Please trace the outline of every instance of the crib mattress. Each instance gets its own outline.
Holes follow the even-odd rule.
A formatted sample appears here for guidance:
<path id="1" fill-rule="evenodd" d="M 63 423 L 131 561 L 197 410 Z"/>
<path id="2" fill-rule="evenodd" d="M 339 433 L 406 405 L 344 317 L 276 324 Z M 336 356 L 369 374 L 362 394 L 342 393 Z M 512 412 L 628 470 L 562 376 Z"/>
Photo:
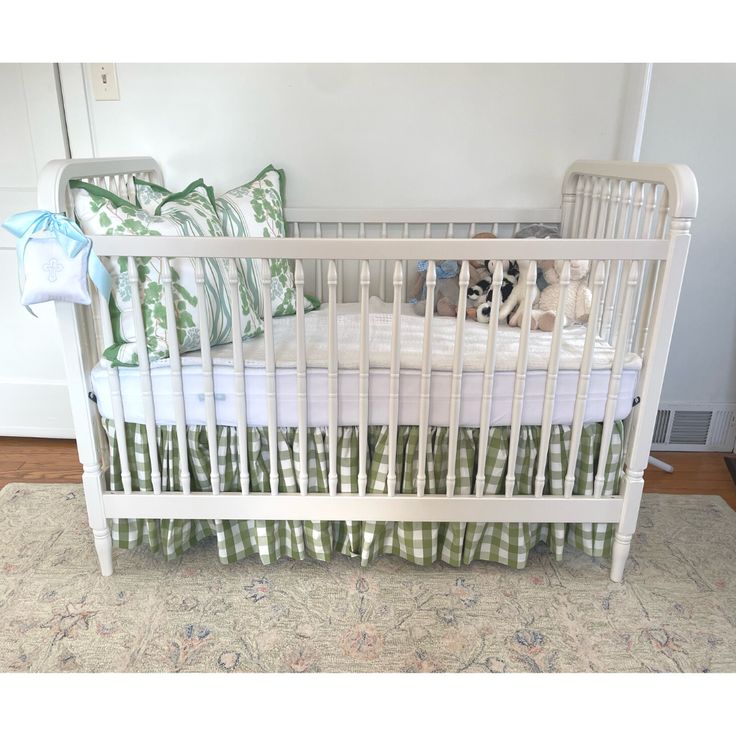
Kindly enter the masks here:
<path id="1" fill-rule="evenodd" d="M 338 306 L 338 422 L 342 427 L 359 424 L 359 305 L 342 304 Z M 388 425 L 390 375 L 391 305 L 374 298 L 370 307 L 369 425 Z M 309 426 L 327 426 L 328 422 L 327 328 L 328 312 L 325 308 L 305 316 L 307 356 L 307 417 Z M 419 424 L 423 318 L 413 314 L 410 304 L 405 306 L 401 321 L 401 360 L 399 386 L 399 423 L 406 426 Z M 274 320 L 274 344 L 276 360 L 277 424 L 282 427 L 298 426 L 298 411 L 294 316 Z M 449 426 L 455 320 L 448 318 L 433 319 L 433 349 L 429 425 Z M 461 387 L 460 426 L 479 426 L 487 326 L 469 321 L 465 322 L 464 365 Z M 496 367 L 491 408 L 491 426 L 510 425 L 520 330 L 501 326 L 498 331 Z M 552 424 L 571 424 L 586 331 L 583 325 L 564 330 Z M 529 354 L 521 424 L 541 425 L 551 334 L 533 331 L 529 337 Z M 263 337 L 244 341 L 244 369 L 248 426 L 268 425 Z M 212 349 L 216 417 L 218 425 L 236 426 L 238 418 L 231 344 Z M 603 420 L 614 348 L 604 341 L 597 339 L 584 421 L 591 422 Z M 182 355 L 182 381 L 187 425 L 206 423 L 205 386 L 199 352 Z M 157 424 L 175 424 L 175 409 L 169 360 L 151 363 L 151 376 Z M 143 423 L 145 416 L 138 368 L 119 368 L 119 378 L 126 422 Z M 632 409 L 640 365 L 639 356 L 627 355 L 615 417 L 624 419 Z M 100 362 L 92 372 L 92 382 L 101 416 L 112 419 L 112 394 L 106 362 Z"/>

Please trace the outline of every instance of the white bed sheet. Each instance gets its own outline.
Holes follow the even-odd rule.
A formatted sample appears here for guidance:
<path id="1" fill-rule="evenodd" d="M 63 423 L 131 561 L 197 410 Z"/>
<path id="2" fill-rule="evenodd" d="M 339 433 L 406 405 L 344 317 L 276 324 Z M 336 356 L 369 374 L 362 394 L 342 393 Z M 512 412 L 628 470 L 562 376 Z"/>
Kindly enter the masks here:
<path id="1" fill-rule="evenodd" d="M 343 426 L 358 425 L 358 405 L 359 307 L 355 304 L 338 304 L 338 423 Z M 371 299 L 370 330 L 369 425 L 389 424 L 388 409 L 391 326 L 391 305 Z M 327 335 L 327 307 L 306 315 L 308 426 L 327 426 L 328 420 Z M 401 366 L 399 388 L 399 424 L 416 425 L 419 420 L 423 318 L 415 316 L 407 304 L 401 323 Z M 433 321 L 433 351 L 429 422 L 433 426 L 448 426 L 452 373 L 455 319 L 436 317 Z M 295 362 L 295 317 L 274 319 L 274 340 L 276 360 L 277 419 L 279 426 L 298 426 Z M 460 415 L 460 426 L 479 426 L 487 326 L 466 320 Z M 500 326 L 490 423 L 494 425 L 510 425 L 520 331 Z M 571 424 L 585 334 L 583 325 L 564 330 L 552 423 Z M 532 331 L 529 342 L 529 356 L 521 424 L 541 425 L 551 334 Z M 262 337 L 244 342 L 247 423 L 251 426 L 267 426 L 266 381 L 264 366 L 264 341 Z M 237 424 L 237 401 L 234 388 L 232 346 L 213 347 L 213 372 L 217 424 L 233 426 Z M 613 354 L 612 346 L 597 339 L 585 416 L 586 422 L 603 420 Z M 205 424 L 206 414 L 200 353 L 182 355 L 182 375 L 187 424 Z M 151 374 L 157 424 L 175 424 L 175 416 L 169 360 L 152 363 Z M 145 422 L 138 368 L 119 368 L 119 375 L 126 422 Z M 627 355 L 615 418 L 624 419 L 632 409 L 640 365 L 639 356 Z M 101 415 L 112 419 L 112 398 L 107 365 L 103 360 L 92 372 L 92 382 Z"/>

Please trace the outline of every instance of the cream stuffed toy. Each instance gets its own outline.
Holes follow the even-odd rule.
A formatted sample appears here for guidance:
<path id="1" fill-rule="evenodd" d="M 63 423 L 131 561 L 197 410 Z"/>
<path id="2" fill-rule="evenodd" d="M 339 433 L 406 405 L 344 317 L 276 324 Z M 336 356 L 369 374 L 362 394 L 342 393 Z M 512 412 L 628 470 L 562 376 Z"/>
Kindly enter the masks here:
<path id="1" fill-rule="evenodd" d="M 544 278 L 548 285 L 541 292 L 532 310 L 532 329 L 538 329 L 549 332 L 553 330 L 558 316 L 557 312 L 561 287 L 559 281 L 565 261 L 560 260 L 554 261 L 540 261 Z M 586 323 L 590 313 L 592 301 L 592 293 L 586 280 L 590 269 L 590 260 L 571 260 L 570 265 L 570 281 L 566 294 L 563 318 L 563 327 L 570 323 Z"/>

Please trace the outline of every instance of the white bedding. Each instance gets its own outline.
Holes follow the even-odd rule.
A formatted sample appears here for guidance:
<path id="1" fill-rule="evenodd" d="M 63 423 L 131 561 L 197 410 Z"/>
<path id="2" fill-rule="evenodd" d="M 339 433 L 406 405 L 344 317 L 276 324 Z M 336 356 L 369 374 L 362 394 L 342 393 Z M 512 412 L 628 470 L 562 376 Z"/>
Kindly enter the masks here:
<path id="1" fill-rule="evenodd" d="M 372 296 L 370 303 L 370 341 L 369 352 L 371 368 L 390 368 L 392 325 L 392 305 Z M 359 369 L 359 304 L 338 304 L 337 326 L 338 334 L 338 364 L 341 369 Z M 401 349 L 400 364 L 402 369 L 421 369 L 423 344 L 424 318 L 414 314 L 411 305 L 404 305 L 401 322 L 400 341 Z M 305 316 L 307 365 L 311 368 L 328 368 L 328 307 L 324 304 L 321 309 Z M 432 333 L 432 370 L 452 371 L 456 320 L 448 317 L 434 317 Z M 483 372 L 488 326 L 466 319 L 464 327 L 464 372 Z M 296 366 L 296 317 L 285 317 L 274 320 L 274 345 L 277 368 L 292 368 Z M 579 370 L 586 332 L 585 326 L 577 325 L 563 330 L 559 370 Z M 516 371 L 520 329 L 499 325 L 497 341 L 496 371 Z M 528 370 L 547 370 L 552 334 L 533 330 L 529 338 Z M 248 367 L 264 367 L 265 356 L 263 337 L 244 341 L 244 364 Z M 613 358 L 613 347 L 598 337 L 594 353 L 592 369 L 610 369 Z M 212 349 L 213 364 L 232 366 L 232 345 L 222 345 Z M 202 355 L 197 351 L 182 356 L 182 365 L 199 364 Z M 641 363 L 638 355 L 628 354 L 625 361 L 625 368 L 639 370 Z M 169 361 L 163 360 L 152 365 L 165 365 Z"/>
<path id="2" fill-rule="evenodd" d="M 387 425 L 392 307 L 375 298 L 371 300 L 370 331 L 369 424 Z M 338 310 L 339 379 L 338 384 L 338 423 L 343 426 L 358 425 L 359 306 L 355 304 L 340 304 Z M 306 315 L 308 423 L 311 427 L 328 425 L 327 337 L 327 307 Z M 399 390 L 399 424 L 413 425 L 419 424 L 420 372 L 424 321 L 407 307 L 401 321 L 401 368 Z M 436 317 L 433 321 L 433 350 L 429 422 L 434 426 L 448 426 L 454 344 L 455 319 Z M 274 319 L 274 341 L 277 369 L 277 419 L 279 426 L 297 426 L 298 420 L 295 362 L 295 317 Z M 460 415 L 460 426 L 479 426 L 487 326 L 466 320 Z M 510 425 L 520 330 L 499 326 L 497 358 L 490 421 L 491 425 Z M 556 424 L 571 424 L 585 334 L 583 325 L 565 329 L 552 422 Z M 529 356 L 522 415 L 522 424 L 541 424 L 551 334 L 532 331 L 529 342 Z M 264 341 L 262 337 L 244 341 L 247 422 L 251 426 L 267 425 L 266 382 L 264 367 Z M 217 424 L 236 426 L 237 416 L 231 344 L 212 348 Z M 604 415 L 613 351 L 611 345 L 597 339 L 584 421 L 601 421 Z M 187 424 L 205 424 L 206 413 L 200 353 L 182 355 L 182 374 Z M 157 424 L 174 424 L 175 416 L 169 360 L 152 362 L 151 371 Z M 138 368 L 119 368 L 119 372 L 126 422 L 144 422 L 144 413 Z M 638 356 L 629 355 L 626 360 L 615 418 L 624 419 L 631 411 L 640 365 Z M 112 399 L 106 365 L 100 364 L 93 370 L 92 381 L 101 415 L 112 419 Z"/>

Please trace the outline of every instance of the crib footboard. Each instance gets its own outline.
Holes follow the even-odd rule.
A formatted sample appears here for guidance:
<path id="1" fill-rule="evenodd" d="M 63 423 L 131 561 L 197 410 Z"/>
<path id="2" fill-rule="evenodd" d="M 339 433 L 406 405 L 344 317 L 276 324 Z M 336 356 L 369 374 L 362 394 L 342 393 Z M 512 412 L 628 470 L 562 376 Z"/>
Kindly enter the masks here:
<path id="1" fill-rule="evenodd" d="M 569 168 L 563 183 L 560 240 L 514 239 L 521 221 L 554 221 L 555 212 L 443 211 L 417 211 L 293 212 L 288 238 L 94 237 L 97 255 L 128 260 L 145 439 L 150 469 L 150 491 L 135 486 L 126 431 L 126 411 L 119 367 L 106 365 L 113 414 L 107 426 L 117 442 L 119 491 L 107 486 L 107 441 L 91 391 L 91 372 L 114 335 L 108 304 L 100 297 L 94 321 L 88 308 L 57 304 L 88 511 L 103 575 L 112 574 L 112 541 L 108 521 L 117 518 L 173 519 L 440 522 L 608 523 L 615 526 L 610 578 L 620 582 L 637 520 L 647 461 L 697 203 L 695 180 L 687 167 L 578 161 Z M 249 460 L 247 388 L 242 341 L 234 339 L 230 351 L 236 406 L 233 428 L 237 473 L 223 473 L 219 454 L 215 364 L 210 345 L 203 341 L 201 352 L 208 474 L 204 481 L 192 477 L 181 357 L 178 346 L 172 258 L 194 258 L 199 302 L 205 303 L 204 255 L 225 261 L 233 335 L 242 334 L 238 262 L 244 257 L 260 260 L 263 294 L 271 294 L 270 258 L 286 258 L 294 261 L 296 421 L 289 453 L 293 460 L 294 486 L 285 486 L 278 455 L 284 451 L 278 418 L 278 364 L 270 299 L 263 302 L 263 326 L 266 423 L 262 430 L 269 464 L 256 491 Z M 560 274 L 557 314 L 562 314 L 573 287 L 571 261 L 590 260 L 589 309 L 579 362 L 571 420 L 561 429 L 553 422 L 568 324 L 557 318 L 549 340 L 540 418 L 534 429 L 534 453 L 524 479 L 520 478 L 524 411 L 534 316 L 532 308 L 521 309 L 509 421 L 503 430 L 502 471 L 494 478 L 489 457 L 500 434 L 491 424 L 501 331 L 499 316 L 505 259 L 522 263 L 521 304 L 532 305 L 537 288 L 537 262 L 555 260 Z M 179 449 L 176 478 L 161 466 L 156 403 L 137 280 L 136 260 L 146 256 L 161 259 L 161 307 L 167 318 L 174 435 Z M 434 428 L 430 421 L 437 317 L 433 308 L 438 282 L 437 263 L 451 255 L 461 263 L 447 406 L 445 471 L 428 478 Z M 410 478 L 401 452 L 402 314 L 407 301 L 407 285 L 417 259 L 428 260 L 415 444 Z M 325 303 L 327 340 L 325 486 L 315 493 L 308 460 L 310 428 L 305 294 L 313 290 Z M 494 260 L 490 321 L 487 326 L 475 426 L 461 422 L 465 365 L 467 287 L 472 260 Z M 377 294 L 392 303 L 385 454 L 381 491 L 376 491 L 370 418 L 371 356 L 369 299 Z M 67 185 L 69 178 L 86 178 L 125 190 L 133 173 L 160 180 L 160 171 L 150 158 L 53 162 L 40 181 L 41 207 L 56 211 L 68 210 Z M 356 301 L 359 318 L 356 442 L 347 471 L 339 421 L 340 375 L 339 306 L 348 297 Z M 581 482 L 581 444 L 586 442 L 586 412 L 598 348 L 604 342 L 610 351 L 606 391 L 586 487 Z M 621 425 L 619 415 L 624 369 L 634 359 L 640 367 L 635 395 L 641 398 Z M 474 450 L 471 477 L 458 478 L 464 437 L 471 431 Z M 200 334 L 210 334 L 207 309 L 200 311 Z M 481 229 L 496 233 L 496 239 L 473 239 Z M 342 481 L 348 471 L 355 484 Z"/>

